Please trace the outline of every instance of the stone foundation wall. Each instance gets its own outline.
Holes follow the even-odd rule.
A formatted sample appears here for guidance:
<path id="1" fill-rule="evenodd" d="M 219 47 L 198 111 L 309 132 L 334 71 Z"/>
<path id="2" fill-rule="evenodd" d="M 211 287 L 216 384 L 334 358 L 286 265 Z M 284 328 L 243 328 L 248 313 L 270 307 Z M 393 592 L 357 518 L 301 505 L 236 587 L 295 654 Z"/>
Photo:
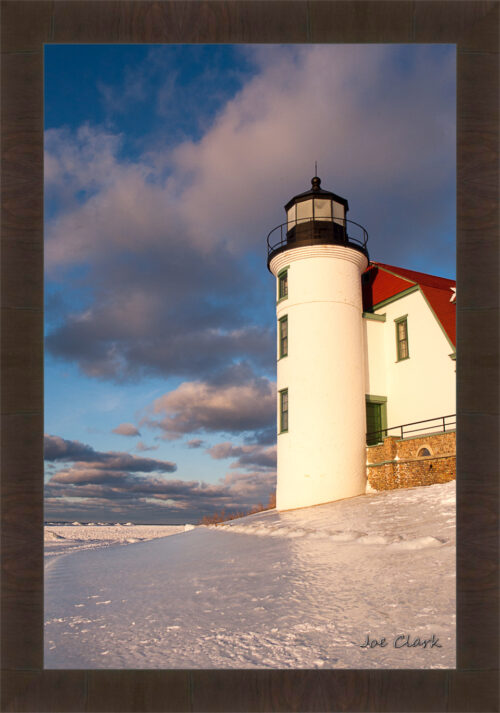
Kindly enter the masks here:
<path id="1" fill-rule="evenodd" d="M 370 486 L 377 490 L 385 490 L 443 483 L 455 479 L 456 475 L 456 432 L 452 432 L 427 435 L 403 439 L 392 437 L 385 438 L 382 444 L 367 447 L 367 476 Z M 430 455 L 421 455 L 422 448 L 428 449 Z"/>

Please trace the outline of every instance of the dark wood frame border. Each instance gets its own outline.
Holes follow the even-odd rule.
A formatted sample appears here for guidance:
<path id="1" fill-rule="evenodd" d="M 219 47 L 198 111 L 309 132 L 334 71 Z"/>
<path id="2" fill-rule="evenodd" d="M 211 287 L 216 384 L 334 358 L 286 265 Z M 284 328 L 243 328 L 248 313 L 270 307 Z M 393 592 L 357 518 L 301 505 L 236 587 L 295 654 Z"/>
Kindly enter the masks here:
<path id="1" fill-rule="evenodd" d="M 498 238 L 498 2 L 491 0 L 388 0 L 175 1 L 127 0 L 2 0 L 2 468 L 2 587 L 1 591 L 2 657 L 2 711 L 497 711 L 498 637 Z M 42 139 L 43 43 L 106 43 L 192 42 L 301 43 L 456 43 L 458 78 L 458 188 L 457 197 L 458 231 L 458 445 L 458 658 L 456 670 L 337 670 L 329 671 L 207 670 L 43 671 L 43 519 L 42 486 L 43 380 L 43 169 Z"/>

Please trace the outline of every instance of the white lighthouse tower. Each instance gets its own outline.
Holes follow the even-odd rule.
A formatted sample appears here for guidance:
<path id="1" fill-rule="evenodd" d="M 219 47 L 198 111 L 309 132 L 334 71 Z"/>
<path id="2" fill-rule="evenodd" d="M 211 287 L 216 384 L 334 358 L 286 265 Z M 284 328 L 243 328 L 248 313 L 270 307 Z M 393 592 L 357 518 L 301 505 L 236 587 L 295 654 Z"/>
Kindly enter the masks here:
<path id="1" fill-rule="evenodd" d="M 367 234 L 363 227 L 346 219 L 348 200 L 321 188 L 321 180 L 314 176 L 311 189 L 294 197 L 286 204 L 287 222 L 270 232 L 268 238 L 268 267 L 277 280 L 277 387 L 278 391 L 277 510 L 284 510 L 315 505 L 362 494 L 366 485 L 365 402 L 361 275 L 368 265 Z"/>

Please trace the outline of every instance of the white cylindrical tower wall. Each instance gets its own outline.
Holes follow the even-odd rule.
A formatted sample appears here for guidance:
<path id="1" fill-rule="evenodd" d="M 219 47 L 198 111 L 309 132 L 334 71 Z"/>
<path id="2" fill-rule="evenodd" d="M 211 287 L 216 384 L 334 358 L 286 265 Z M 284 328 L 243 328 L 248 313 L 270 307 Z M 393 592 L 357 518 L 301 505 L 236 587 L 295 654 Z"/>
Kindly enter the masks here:
<path id="1" fill-rule="evenodd" d="M 284 510 L 309 506 L 358 495 L 366 491 L 366 426 L 361 282 L 361 273 L 367 266 L 368 261 L 364 253 L 348 246 L 332 245 L 312 245 L 285 250 L 272 257 L 269 267 L 275 277 L 287 267 L 288 296 L 277 301 L 277 320 L 287 316 L 288 330 L 288 353 L 277 361 L 278 417 L 277 510 Z M 288 431 L 280 433 L 279 391 L 288 389 Z M 278 328 L 278 358 L 280 333 Z"/>

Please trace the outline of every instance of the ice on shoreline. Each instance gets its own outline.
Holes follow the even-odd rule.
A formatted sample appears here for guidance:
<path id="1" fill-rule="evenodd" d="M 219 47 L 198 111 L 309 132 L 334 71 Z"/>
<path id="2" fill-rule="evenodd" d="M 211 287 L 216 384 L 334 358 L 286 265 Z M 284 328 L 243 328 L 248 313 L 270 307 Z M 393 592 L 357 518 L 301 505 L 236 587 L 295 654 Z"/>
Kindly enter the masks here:
<path id="1" fill-rule="evenodd" d="M 54 558 L 46 574 L 45 668 L 454 668 L 455 659 L 455 482 L 444 484 L 378 493 L 290 512 L 265 511 L 218 526 L 198 527 L 170 537 Z M 375 646 L 363 646 L 368 636 Z"/>
<path id="2" fill-rule="evenodd" d="M 185 525 L 133 525 L 132 523 L 111 525 L 96 525 L 90 523 L 86 525 L 78 524 L 64 525 L 44 525 L 44 553 L 46 558 L 77 551 L 98 549 L 115 545 L 125 545 L 173 535 L 184 531 Z"/>

